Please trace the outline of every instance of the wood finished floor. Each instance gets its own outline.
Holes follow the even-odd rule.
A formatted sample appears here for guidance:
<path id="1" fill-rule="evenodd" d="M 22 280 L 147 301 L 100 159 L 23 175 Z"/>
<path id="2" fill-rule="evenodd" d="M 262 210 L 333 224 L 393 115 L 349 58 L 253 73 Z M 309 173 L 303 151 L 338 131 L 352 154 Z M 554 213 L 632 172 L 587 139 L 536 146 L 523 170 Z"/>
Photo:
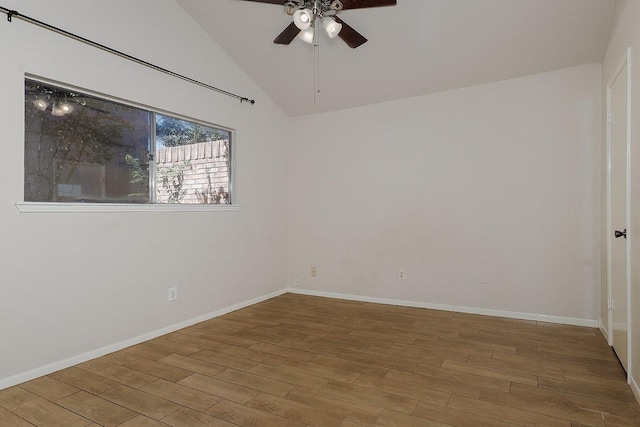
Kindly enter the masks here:
<path id="1" fill-rule="evenodd" d="M 640 426 L 640 408 L 626 382 L 621 366 L 597 329 L 287 294 L 0 392 L 0 426 L 236 426 L 532 426 Z"/>

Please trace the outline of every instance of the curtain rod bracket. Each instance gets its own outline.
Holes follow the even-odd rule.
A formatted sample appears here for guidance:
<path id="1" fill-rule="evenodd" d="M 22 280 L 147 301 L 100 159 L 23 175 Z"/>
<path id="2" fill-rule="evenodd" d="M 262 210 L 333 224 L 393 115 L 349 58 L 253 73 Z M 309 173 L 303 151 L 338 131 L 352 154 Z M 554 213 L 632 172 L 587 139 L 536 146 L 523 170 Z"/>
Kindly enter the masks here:
<path id="1" fill-rule="evenodd" d="M 7 18 L 8 22 L 12 22 L 12 19 L 13 15 L 19 15 L 19 12 L 18 12 L 14 10 L 9 10 L 7 13 Z"/>
<path id="2" fill-rule="evenodd" d="M 240 103 L 244 102 L 248 102 L 252 105 L 256 104 L 255 103 L 255 100 L 251 99 L 251 100 L 245 97 L 241 97 L 243 98 L 240 98 Z"/>

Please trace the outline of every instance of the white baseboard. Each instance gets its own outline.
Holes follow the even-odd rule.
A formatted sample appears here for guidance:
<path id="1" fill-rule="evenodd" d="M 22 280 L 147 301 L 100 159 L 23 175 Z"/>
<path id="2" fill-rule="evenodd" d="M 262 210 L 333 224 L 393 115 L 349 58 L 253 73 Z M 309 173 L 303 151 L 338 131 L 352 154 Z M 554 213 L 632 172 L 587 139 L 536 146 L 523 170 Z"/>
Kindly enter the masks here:
<path id="1" fill-rule="evenodd" d="M 318 291 L 295 288 L 289 288 L 287 292 L 306 295 L 358 301 L 365 302 L 430 309 L 491 316 L 554 323 L 589 327 L 598 328 L 598 321 L 594 320 L 577 318 L 554 316 L 488 309 L 446 305 L 412 301 L 381 298 Z"/>
<path id="2" fill-rule="evenodd" d="M 0 380 L 0 390 L 70 367 L 114 352 L 158 337 L 184 328 L 249 306 L 281 295 L 288 292 L 286 288 L 278 291 L 249 300 L 227 307 L 215 311 L 183 322 L 165 327 L 127 340 L 113 344 L 62 360 L 51 363 L 23 373 L 6 378 Z"/>
<path id="3" fill-rule="evenodd" d="M 608 344 L 609 342 L 609 334 L 607 329 L 604 325 L 602 321 L 602 319 L 600 319 L 598 323 L 598 326 L 600 330 L 604 336 L 607 342 Z"/>
<path id="4" fill-rule="evenodd" d="M 633 376 L 629 376 L 629 384 L 636 398 L 636 399 L 640 404 L 640 388 L 638 384 Z"/>
<path id="5" fill-rule="evenodd" d="M 298 294 L 384 304 L 440 310 L 518 319 L 592 327 L 599 327 L 605 332 L 602 324 L 596 320 L 563 317 L 477 308 L 456 306 L 410 301 L 371 297 L 309 290 L 294 288 L 281 290 L 233 305 L 186 321 L 153 331 L 133 338 L 39 367 L 35 369 L 0 380 L 0 390 L 100 357 L 181 329 L 252 305 L 281 295 L 288 292 Z M 640 402 L 640 389 L 634 379 L 630 378 L 630 384 L 636 397 Z"/>

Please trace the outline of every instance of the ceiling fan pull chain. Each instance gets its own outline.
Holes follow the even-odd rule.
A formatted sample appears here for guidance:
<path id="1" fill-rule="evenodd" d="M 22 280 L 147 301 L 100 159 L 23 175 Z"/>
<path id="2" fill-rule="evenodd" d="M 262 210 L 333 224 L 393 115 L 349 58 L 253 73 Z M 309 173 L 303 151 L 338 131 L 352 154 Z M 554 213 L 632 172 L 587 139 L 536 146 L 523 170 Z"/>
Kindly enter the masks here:
<path id="1" fill-rule="evenodd" d="M 317 99 L 320 95 L 320 49 L 319 40 L 318 27 L 317 24 L 314 28 L 315 35 L 314 33 L 314 106 L 317 105 Z"/>

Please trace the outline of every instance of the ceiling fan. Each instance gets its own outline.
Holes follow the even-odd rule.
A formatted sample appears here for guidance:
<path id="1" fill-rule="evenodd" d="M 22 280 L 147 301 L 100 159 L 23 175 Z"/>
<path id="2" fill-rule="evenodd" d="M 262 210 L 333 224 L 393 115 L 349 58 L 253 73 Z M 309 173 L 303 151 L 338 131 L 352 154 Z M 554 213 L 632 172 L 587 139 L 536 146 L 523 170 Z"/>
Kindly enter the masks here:
<path id="1" fill-rule="evenodd" d="M 329 37 L 334 39 L 337 35 L 353 49 L 365 43 L 367 39 L 337 16 L 338 12 L 342 10 L 367 8 L 396 5 L 396 0 L 244 0 L 284 6 L 285 12 L 293 17 L 293 22 L 281 33 L 274 39 L 274 43 L 288 45 L 294 40 L 296 36 L 309 43 L 313 43 L 316 22 L 320 22 Z"/>

